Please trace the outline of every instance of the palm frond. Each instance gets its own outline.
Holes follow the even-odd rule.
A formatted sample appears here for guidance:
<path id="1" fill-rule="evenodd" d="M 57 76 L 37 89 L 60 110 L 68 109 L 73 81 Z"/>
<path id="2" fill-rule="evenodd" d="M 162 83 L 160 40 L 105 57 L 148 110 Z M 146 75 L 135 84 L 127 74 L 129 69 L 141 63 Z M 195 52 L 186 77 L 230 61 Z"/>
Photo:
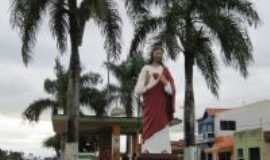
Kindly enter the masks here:
<path id="1" fill-rule="evenodd" d="M 94 110 L 97 116 L 101 116 L 105 114 L 106 114 L 106 108 L 108 107 L 108 103 L 107 99 L 106 92 L 102 90 L 102 91 L 99 90 L 95 88 L 81 88 L 80 91 L 81 94 L 80 99 L 80 103 L 84 106 L 88 107 L 92 110 Z"/>
<path id="2" fill-rule="evenodd" d="M 67 39 L 68 29 L 67 14 L 65 7 L 64 9 L 65 4 L 65 0 L 59 0 L 57 1 L 51 5 L 50 12 L 50 25 L 51 31 L 53 35 L 57 40 L 57 46 L 59 49 L 61 53 L 65 52 L 67 45 Z"/>
<path id="3" fill-rule="evenodd" d="M 80 82 L 81 86 L 91 86 L 96 85 L 100 83 L 102 83 L 103 80 L 101 76 L 100 75 L 100 74 L 92 72 L 86 72 L 88 73 L 83 73 L 85 74 L 81 75 Z"/>
<path id="4" fill-rule="evenodd" d="M 102 91 L 104 91 L 102 92 L 106 95 L 106 99 L 107 105 L 110 105 L 114 103 L 117 103 L 120 98 L 121 98 L 122 90 L 120 86 L 112 84 L 108 84 L 110 85 L 105 86 Z"/>
<path id="5" fill-rule="evenodd" d="M 126 60 L 119 64 L 109 63 L 107 63 L 107 67 L 111 70 L 111 72 L 118 81 L 119 85 L 112 85 L 108 86 L 109 92 L 110 90 L 109 99 L 113 102 L 120 102 L 122 106 L 124 106 L 127 116 L 132 116 L 133 108 L 132 103 L 132 99 L 133 95 L 132 94 L 136 83 L 137 77 L 142 67 L 144 66 L 145 62 L 142 56 L 141 55 L 137 55 L 132 57 L 128 57 Z"/>
<path id="6" fill-rule="evenodd" d="M 105 65 L 111 72 L 114 76 L 114 77 L 118 79 L 118 80 L 121 79 L 121 76 L 123 72 L 122 71 L 123 69 L 124 68 L 119 66 L 124 64 L 120 64 L 120 65 L 110 62 L 106 62 Z"/>
<path id="7" fill-rule="evenodd" d="M 60 136 L 56 134 L 56 135 L 46 138 L 43 142 L 43 146 L 47 148 L 56 148 L 60 149 Z"/>
<path id="8" fill-rule="evenodd" d="M 132 94 L 124 96 L 123 96 L 120 98 L 121 102 L 122 105 L 124 106 L 126 115 L 128 116 L 126 117 L 131 117 L 134 111 L 134 109 L 132 103 Z"/>
<path id="9" fill-rule="evenodd" d="M 166 23 L 161 31 L 154 37 L 154 41 L 153 46 L 157 45 L 161 45 L 164 46 L 167 51 L 168 55 L 171 59 L 176 59 L 177 56 L 180 52 L 182 50 L 179 43 L 177 33 L 177 26 L 175 23 L 176 20 L 173 20 L 174 21 L 173 23 L 171 18 L 173 17 L 169 17 L 167 18 L 166 19 Z"/>
<path id="10" fill-rule="evenodd" d="M 104 0 L 103 6 L 105 17 L 98 17 L 100 18 L 99 20 L 100 24 L 102 27 L 102 34 L 106 35 L 105 36 L 105 38 L 104 47 L 107 53 L 113 60 L 117 60 L 118 59 L 121 52 L 121 25 L 122 23 L 119 12 L 118 11 L 115 7 L 116 7 L 116 4 L 111 0 Z"/>
<path id="11" fill-rule="evenodd" d="M 119 95 L 121 91 L 121 89 L 118 85 L 112 84 L 110 84 L 105 87 L 107 91 L 109 91 L 111 95 Z"/>
<path id="12" fill-rule="evenodd" d="M 81 105 L 85 106 L 93 104 L 92 103 L 92 101 L 91 101 L 94 95 L 94 94 L 98 92 L 98 90 L 89 88 L 81 88 L 80 91 L 80 101 Z"/>
<path id="13" fill-rule="evenodd" d="M 89 0 L 83 0 L 80 5 L 78 9 L 78 13 L 80 16 L 78 17 L 79 25 L 80 34 L 79 35 L 79 45 L 83 44 L 82 43 L 83 36 L 85 28 L 85 25 L 86 23 L 90 18 L 95 16 L 94 13 L 97 13 L 102 14 L 102 12 L 99 12 L 97 7 L 96 9 L 96 6 L 98 5 L 94 4 L 98 2 L 97 1 Z"/>
<path id="14" fill-rule="evenodd" d="M 261 23 L 260 17 L 259 16 L 256 10 L 255 11 L 254 3 L 250 2 L 250 0 L 222 0 L 218 3 L 220 3 L 224 5 L 226 10 L 230 12 L 230 14 L 232 14 L 236 15 L 240 17 L 246 21 L 247 21 L 249 25 L 254 25 L 255 27 L 259 24 Z"/>
<path id="15" fill-rule="evenodd" d="M 224 60 L 227 65 L 231 64 L 240 71 L 245 78 L 248 74 L 247 66 L 253 61 L 252 51 L 253 49 L 251 41 L 245 28 L 238 23 L 237 19 L 228 15 L 227 16 L 219 14 L 218 14 L 214 16 L 206 16 L 202 18 L 204 22 L 211 30 L 216 36 L 218 40 L 220 43 L 222 50 L 224 54 Z"/>
<path id="16" fill-rule="evenodd" d="M 144 4 L 145 2 L 145 0 L 125 0 L 125 7 L 127 8 L 127 12 L 128 14 L 135 23 L 136 21 L 136 20 L 140 19 L 145 16 L 149 14 L 150 11 L 149 10 Z"/>
<path id="17" fill-rule="evenodd" d="M 44 82 L 44 89 L 47 93 L 51 94 L 55 94 L 57 91 L 57 85 L 55 80 L 46 79 Z"/>
<path id="18" fill-rule="evenodd" d="M 116 3 L 112 0 L 85 0 L 80 4 L 82 4 L 80 8 L 81 12 L 85 12 L 85 16 L 82 19 L 88 20 L 89 18 L 93 18 L 96 23 L 100 26 L 102 33 L 105 37 L 104 47 L 107 53 L 112 59 L 112 60 L 116 60 L 118 59 L 121 52 L 121 25 L 122 23 L 119 12 L 116 8 Z M 85 21 L 81 20 L 83 24 Z"/>
<path id="19" fill-rule="evenodd" d="M 193 49 L 193 51 L 195 59 L 196 64 L 204 78 L 208 87 L 212 93 L 214 95 L 217 97 L 219 96 L 218 92 L 219 86 L 218 66 L 218 63 L 215 55 L 212 50 L 211 46 L 211 42 L 209 38 L 204 35 L 203 34 L 202 29 L 201 32 L 196 33 L 193 37 L 192 45 L 194 46 Z"/>
<path id="20" fill-rule="evenodd" d="M 37 121 L 35 122 L 39 121 L 40 116 L 42 113 L 43 112 L 48 109 L 52 109 L 58 107 L 57 103 L 53 100 L 49 99 L 40 99 L 38 100 L 37 100 L 30 104 L 27 108 L 23 113 L 23 117 L 30 121 Z"/>
<path id="21" fill-rule="evenodd" d="M 134 23 L 135 23 L 145 16 L 149 16 L 151 12 L 151 6 L 158 6 L 162 8 L 165 7 L 172 5 L 172 3 L 175 1 L 161 0 L 125 0 L 125 7 L 127 8 L 127 12 L 129 16 L 130 16 Z"/>
<path id="22" fill-rule="evenodd" d="M 57 77 L 61 77 L 66 74 L 66 71 L 63 66 L 60 62 L 59 58 L 57 57 L 55 60 L 55 65 L 54 69 Z"/>
<path id="23" fill-rule="evenodd" d="M 134 56 L 135 54 L 140 52 L 139 50 L 139 46 L 144 43 L 146 39 L 148 34 L 157 30 L 163 26 L 165 22 L 163 18 L 164 17 L 144 17 L 143 19 L 139 21 L 136 25 L 134 36 L 132 40 L 129 52 L 129 56 Z"/>
<path id="24" fill-rule="evenodd" d="M 29 61 L 31 58 L 32 48 L 34 47 L 36 40 L 36 33 L 38 32 L 39 26 L 44 14 L 47 6 L 48 6 L 50 1 L 48 0 L 14 0 L 12 1 L 11 10 L 11 20 L 10 20 L 13 27 L 17 27 L 20 31 L 21 35 L 22 46 L 21 51 L 24 64 L 27 65 Z"/>
<path id="25" fill-rule="evenodd" d="M 163 28 L 159 34 L 155 37 L 155 44 L 160 44 L 166 48 L 168 55 L 171 59 L 175 60 L 181 51 L 183 52 L 181 41 L 182 39 L 182 35 L 181 30 L 183 30 L 184 26 L 185 26 L 183 20 L 185 17 L 185 13 L 183 7 L 177 3 L 174 2 L 171 7 L 167 7 L 163 8 L 165 22 L 166 22 Z"/>
<path id="26" fill-rule="evenodd" d="M 58 157 L 60 155 L 61 143 L 61 136 L 57 134 L 54 134 L 56 135 L 46 138 L 43 142 L 43 146 L 47 148 L 51 148 L 54 149 Z"/>

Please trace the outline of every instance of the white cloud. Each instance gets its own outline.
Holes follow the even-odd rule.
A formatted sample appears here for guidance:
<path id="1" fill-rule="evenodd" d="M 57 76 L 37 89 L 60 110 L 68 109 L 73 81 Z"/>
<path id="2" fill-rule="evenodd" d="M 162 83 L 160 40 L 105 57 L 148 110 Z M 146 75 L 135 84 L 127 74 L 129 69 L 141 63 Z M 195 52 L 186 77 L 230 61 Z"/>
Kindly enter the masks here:
<path id="1" fill-rule="evenodd" d="M 34 153 L 34 154 L 43 156 L 54 155 L 54 152 L 45 148 L 42 146 L 42 142 L 48 137 L 54 135 L 51 123 L 50 121 L 41 121 L 37 124 L 30 124 L 27 122 L 25 122 L 21 119 L 15 118 L 11 118 L 7 116 L 0 114 L 0 126 L 1 130 L 0 135 L 0 147 L 1 149 L 10 150 L 22 151 L 28 153 Z"/>

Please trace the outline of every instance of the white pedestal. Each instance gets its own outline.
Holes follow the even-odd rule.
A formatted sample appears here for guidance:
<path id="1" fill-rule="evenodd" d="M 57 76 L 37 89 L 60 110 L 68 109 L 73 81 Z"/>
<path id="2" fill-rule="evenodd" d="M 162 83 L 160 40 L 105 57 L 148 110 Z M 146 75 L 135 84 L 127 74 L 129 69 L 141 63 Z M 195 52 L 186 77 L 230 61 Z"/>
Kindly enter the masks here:
<path id="1" fill-rule="evenodd" d="M 64 160 L 78 160 L 78 143 L 66 143 L 65 146 L 65 151 Z"/>
<path id="2" fill-rule="evenodd" d="M 186 147 L 184 150 L 184 160 L 200 160 L 200 152 L 198 148 L 193 146 L 191 147 Z"/>

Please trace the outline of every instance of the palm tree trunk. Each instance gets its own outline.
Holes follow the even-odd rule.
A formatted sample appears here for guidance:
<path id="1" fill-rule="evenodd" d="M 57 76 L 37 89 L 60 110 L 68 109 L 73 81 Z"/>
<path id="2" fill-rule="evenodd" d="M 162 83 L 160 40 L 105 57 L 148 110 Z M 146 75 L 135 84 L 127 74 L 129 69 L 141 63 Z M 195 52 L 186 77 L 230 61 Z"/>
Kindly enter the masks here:
<path id="1" fill-rule="evenodd" d="M 75 160 L 78 155 L 79 130 L 79 96 L 80 98 L 79 91 L 80 70 L 80 66 L 79 47 L 78 37 L 79 37 L 78 23 L 76 14 L 77 6 L 77 1 L 75 0 L 68 0 L 68 3 L 70 11 L 69 18 L 70 28 L 69 35 L 70 33 L 71 49 L 71 54 L 69 68 L 69 79 L 67 95 L 67 113 L 68 117 L 66 129 L 66 135 L 67 133 L 66 139 L 65 156 L 65 160 Z"/>
<path id="2" fill-rule="evenodd" d="M 129 135 L 127 135 L 126 148 L 126 153 L 127 155 L 131 154 L 131 136 Z"/>
<path id="3" fill-rule="evenodd" d="M 65 157 L 64 156 L 65 150 L 65 134 L 61 134 L 60 137 L 60 159 L 63 160 L 61 158 Z"/>
<path id="4" fill-rule="evenodd" d="M 185 143 L 187 147 L 191 146 L 195 144 L 195 120 L 195 109 L 194 102 L 193 83 L 193 71 L 194 57 L 190 54 L 188 53 L 189 52 L 185 53 L 185 90 L 184 109 L 184 131 Z"/>
<path id="5" fill-rule="evenodd" d="M 132 95 L 129 95 L 128 98 L 127 106 L 126 107 L 126 111 L 127 117 L 131 118 L 132 116 Z M 131 154 L 131 138 L 133 138 L 129 135 L 127 135 L 126 151 L 126 154 Z"/>
<path id="6" fill-rule="evenodd" d="M 61 155 L 61 153 L 59 149 L 55 149 L 57 159 L 60 159 Z"/>

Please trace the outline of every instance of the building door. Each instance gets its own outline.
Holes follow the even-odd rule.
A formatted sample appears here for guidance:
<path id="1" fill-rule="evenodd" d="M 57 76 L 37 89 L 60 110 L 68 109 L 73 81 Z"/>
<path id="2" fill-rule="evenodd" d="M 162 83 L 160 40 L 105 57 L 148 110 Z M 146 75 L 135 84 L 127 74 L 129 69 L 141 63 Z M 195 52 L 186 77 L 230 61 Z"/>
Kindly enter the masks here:
<path id="1" fill-rule="evenodd" d="M 230 160 L 231 158 L 231 152 L 220 152 L 218 155 L 218 160 Z"/>
<path id="2" fill-rule="evenodd" d="M 207 157 L 206 160 L 213 160 L 213 158 L 212 154 L 208 153 L 205 154 L 207 154 L 206 157 Z"/>
<path id="3" fill-rule="evenodd" d="M 259 147 L 255 147 L 253 148 L 249 148 L 249 160 L 261 160 L 260 152 L 260 148 Z"/>

